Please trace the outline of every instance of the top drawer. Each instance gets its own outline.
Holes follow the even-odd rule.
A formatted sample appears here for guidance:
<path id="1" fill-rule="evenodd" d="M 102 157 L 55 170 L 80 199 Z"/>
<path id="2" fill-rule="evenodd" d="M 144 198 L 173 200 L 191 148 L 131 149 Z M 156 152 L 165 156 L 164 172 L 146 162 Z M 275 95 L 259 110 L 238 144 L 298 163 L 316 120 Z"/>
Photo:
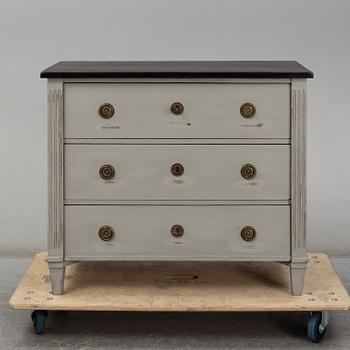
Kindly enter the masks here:
<path id="1" fill-rule="evenodd" d="M 65 138 L 290 138 L 290 85 L 286 83 L 253 84 L 213 83 L 65 83 L 64 92 Z M 110 109 L 106 108 L 104 118 L 101 114 L 100 107 L 107 103 L 112 106 L 114 110 L 113 116 L 109 116 Z"/>

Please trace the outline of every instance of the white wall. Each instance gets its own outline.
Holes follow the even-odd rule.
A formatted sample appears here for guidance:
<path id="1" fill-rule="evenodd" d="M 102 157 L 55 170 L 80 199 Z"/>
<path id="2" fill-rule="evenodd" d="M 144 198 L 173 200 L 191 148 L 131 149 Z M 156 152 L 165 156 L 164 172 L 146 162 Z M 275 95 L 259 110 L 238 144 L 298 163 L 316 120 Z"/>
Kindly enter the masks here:
<path id="1" fill-rule="evenodd" d="M 350 147 L 350 93 L 348 83 L 350 76 L 350 2 L 330 0 L 243 0 L 239 1 L 201 0 L 147 0 L 142 1 L 94 0 L 0 0 L 0 160 L 0 253 L 24 253 L 46 248 L 46 81 L 38 79 L 40 71 L 59 60 L 130 60 L 212 60 L 297 60 L 315 72 L 315 79 L 309 82 L 308 164 L 309 230 L 309 248 L 341 254 L 350 252 Z"/>

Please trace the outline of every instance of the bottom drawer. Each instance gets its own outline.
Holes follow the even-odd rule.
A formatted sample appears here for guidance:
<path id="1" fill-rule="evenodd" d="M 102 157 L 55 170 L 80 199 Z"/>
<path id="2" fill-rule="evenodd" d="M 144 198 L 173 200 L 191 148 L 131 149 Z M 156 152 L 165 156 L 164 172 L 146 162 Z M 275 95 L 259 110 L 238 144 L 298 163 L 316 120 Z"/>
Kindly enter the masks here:
<path id="1" fill-rule="evenodd" d="M 162 206 L 158 205 L 112 206 L 65 206 L 65 260 L 245 260 L 253 260 L 290 261 L 290 206 L 255 206 L 251 205 L 241 206 L 220 205 L 214 206 L 170 205 Z"/>

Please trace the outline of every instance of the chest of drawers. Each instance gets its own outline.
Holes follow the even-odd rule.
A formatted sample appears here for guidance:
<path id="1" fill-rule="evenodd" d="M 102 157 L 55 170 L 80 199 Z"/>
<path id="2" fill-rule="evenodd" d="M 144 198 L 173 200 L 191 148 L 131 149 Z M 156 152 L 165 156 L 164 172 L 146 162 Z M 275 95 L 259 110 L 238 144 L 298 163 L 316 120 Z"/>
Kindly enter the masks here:
<path id="1" fill-rule="evenodd" d="M 314 74 L 296 62 L 60 62 L 42 72 L 41 77 L 48 78 L 48 125 L 49 195 L 48 260 L 53 294 L 62 294 L 64 290 L 64 274 L 66 265 L 83 260 L 157 260 L 236 261 L 266 261 L 288 263 L 290 267 L 292 293 L 299 296 L 302 292 L 304 271 L 307 263 L 306 248 L 306 192 L 305 173 L 306 125 L 306 80 Z"/>

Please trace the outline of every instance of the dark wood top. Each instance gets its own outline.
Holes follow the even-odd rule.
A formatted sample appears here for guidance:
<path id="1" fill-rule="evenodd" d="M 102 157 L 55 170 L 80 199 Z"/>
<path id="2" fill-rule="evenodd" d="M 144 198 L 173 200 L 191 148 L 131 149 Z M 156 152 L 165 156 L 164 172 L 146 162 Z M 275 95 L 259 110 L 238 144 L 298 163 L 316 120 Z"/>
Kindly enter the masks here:
<path id="1" fill-rule="evenodd" d="M 41 72 L 40 78 L 313 78 L 313 73 L 295 61 L 61 61 Z"/>

